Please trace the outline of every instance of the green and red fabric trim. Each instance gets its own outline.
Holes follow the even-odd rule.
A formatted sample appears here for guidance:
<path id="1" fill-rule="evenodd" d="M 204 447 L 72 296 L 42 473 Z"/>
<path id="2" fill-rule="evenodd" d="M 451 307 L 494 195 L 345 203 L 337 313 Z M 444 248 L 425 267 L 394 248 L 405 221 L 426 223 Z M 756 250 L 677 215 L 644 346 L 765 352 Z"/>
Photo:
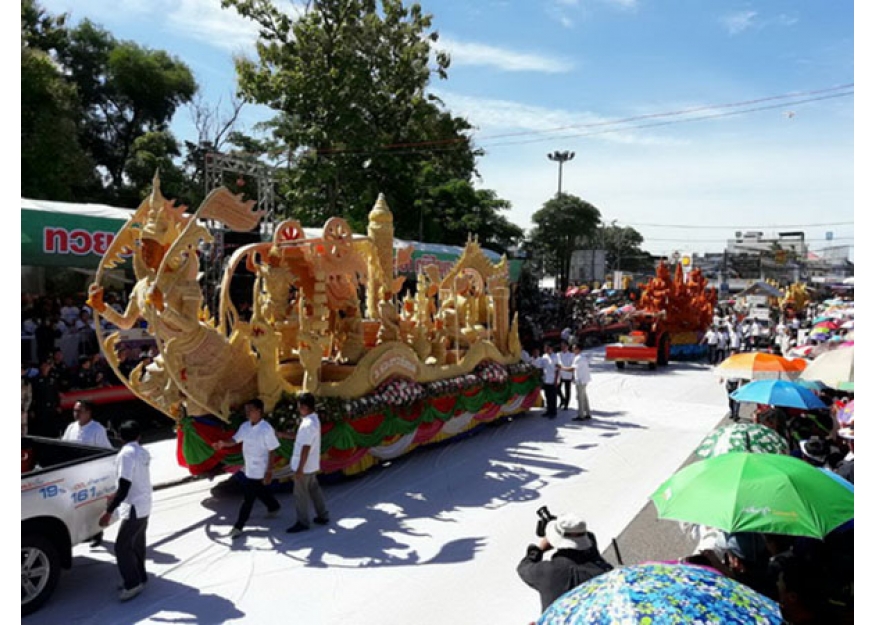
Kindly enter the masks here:
<path id="1" fill-rule="evenodd" d="M 393 457 L 406 453 L 414 447 L 446 439 L 501 416 L 526 411 L 536 403 L 540 389 L 540 371 L 534 370 L 509 375 L 506 382 L 497 384 L 484 383 L 455 394 L 424 398 L 407 406 L 383 407 L 369 414 L 351 418 L 328 415 L 322 417 L 322 471 L 328 473 L 344 470 L 360 462 L 371 452 L 389 454 Z M 239 447 L 217 452 L 212 447 L 212 442 L 230 438 L 235 430 L 215 419 L 183 418 L 178 427 L 178 457 L 181 466 L 187 467 L 192 474 L 202 474 L 218 468 L 232 470 L 243 463 Z M 283 439 L 278 456 L 287 460 L 291 454 L 293 443 Z"/>

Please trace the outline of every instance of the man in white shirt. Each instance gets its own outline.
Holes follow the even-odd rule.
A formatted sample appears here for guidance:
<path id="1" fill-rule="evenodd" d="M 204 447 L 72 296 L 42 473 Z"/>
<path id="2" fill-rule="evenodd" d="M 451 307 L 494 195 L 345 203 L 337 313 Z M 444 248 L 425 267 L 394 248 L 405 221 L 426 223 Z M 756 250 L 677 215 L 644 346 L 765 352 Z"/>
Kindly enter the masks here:
<path id="1" fill-rule="evenodd" d="M 708 354 L 709 364 L 714 365 L 717 361 L 718 334 L 716 326 L 711 326 L 706 333 L 702 340 L 702 343 L 706 343 L 708 348 Z"/>
<path id="2" fill-rule="evenodd" d="M 140 444 L 140 428 L 136 421 L 126 421 L 120 428 L 120 435 L 124 443 L 116 458 L 118 488 L 106 511 L 98 520 L 101 526 L 106 528 L 116 510 L 122 521 L 116 538 L 115 549 L 117 564 L 123 580 L 119 596 L 121 601 L 126 601 L 140 594 L 148 580 L 145 566 L 146 548 L 146 532 L 152 504 L 152 486 L 150 474 L 150 455 Z"/>
<path id="3" fill-rule="evenodd" d="M 75 403 L 73 410 L 74 421 L 68 425 L 62 436 L 62 440 L 76 442 L 83 444 L 112 449 L 113 447 L 108 437 L 105 427 L 93 419 L 93 406 L 91 402 L 81 400 Z M 95 549 L 102 544 L 103 536 L 102 532 L 92 538 L 90 546 Z"/>
<path id="4" fill-rule="evenodd" d="M 575 355 L 569 350 L 569 346 L 567 342 L 562 342 L 559 354 L 556 355 L 559 374 L 558 392 L 560 408 L 563 410 L 568 410 L 570 402 L 571 388 L 574 378 L 574 373 L 572 365 Z"/>
<path id="5" fill-rule="evenodd" d="M 213 443 L 213 449 L 220 450 L 241 444 L 244 461 L 244 499 L 235 524 L 230 533 L 231 538 L 243 536 L 243 529 L 250 516 L 255 500 L 260 500 L 268 508 L 268 517 L 273 518 L 279 513 L 280 504 L 268 488 L 273 478 L 272 469 L 274 462 L 274 451 L 281 446 L 273 427 L 263 419 L 264 406 L 260 399 L 255 398 L 245 404 L 244 409 L 247 421 L 242 424 L 231 440 L 223 440 Z"/>
<path id="6" fill-rule="evenodd" d="M 582 350 L 580 344 L 575 344 L 573 350 L 573 357 L 572 367 L 577 395 L 578 413 L 573 419 L 575 421 L 581 421 L 588 420 L 592 417 L 586 388 L 591 379 L 591 375 L 588 356 Z"/>
<path id="7" fill-rule="evenodd" d="M 732 355 L 739 353 L 740 349 L 740 339 L 737 331 L 730 323 L 727 327 L 729 341 L 729 353 Z"/>
<path id="8" fill-rule="evenodd" d="M 758 321 L 754 320 L 751 323 L 750 337 L 751 347 L 751 351 L 755 351 L 760 345 L 761 341 L 762 329 Z"/>
<path id="9" fill-rule="evenodd" d="M 99 447 L 112 448 L 105 427 L 93 419 L 93 407 L 91 402 L 79 400 L 74 406 L 73 411 L 74 421 L 68 425 L 61 440 L 78 442 L 84 444 Z"/>
<path id="10" fill-rule="evenodd" d="M 315 409 L 315 398 L 311 393 L 303 392 L 298 397 L 298 409 L 301 419 L 295 438 L 294 449 L 289 468 L 294 472 L 294 491 L 297 519 L 295 524 L 287 529 L 288 534 L 309 530 L 310 526 L 309 512 L 311 499 L 317 515 L 313 520 L 316 524 L 325 525 L 329 523 L 329 515 L 317 477 L 320 467 L 321 443 L 321 424 Z"/>
<path id="11" fill-rule="evenodd" d="M 727 350 L 729 342 L 729 336 L 727 330 L 721 326 L 717 331 L 717 349 L 716 362 L 719 363 L 725 359 L 727 355 Z"/>
<path id="12" fill-rule="evenodd" d="M 544 393 L 546 408 L 544 416 L 548 418 L 555 418 L 557 415 L 557 387 L 558 373 L 556 365 L 555 354 L 553 353 L 552 346 L 544 344 L 544 354 L 533 358 L 532 364 L 542 370 L 542 388 Z M 538 353 L 536 349 L 534 355 Z"/>

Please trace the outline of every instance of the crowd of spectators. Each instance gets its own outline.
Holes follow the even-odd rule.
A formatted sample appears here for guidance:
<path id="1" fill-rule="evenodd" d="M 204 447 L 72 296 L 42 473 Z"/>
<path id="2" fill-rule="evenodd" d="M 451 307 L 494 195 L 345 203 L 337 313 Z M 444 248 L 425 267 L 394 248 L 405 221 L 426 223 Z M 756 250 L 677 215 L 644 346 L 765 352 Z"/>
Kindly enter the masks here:
<path id="1" fill-rule="evenodd" d="M 519 307 L 520 319 L 520 335 L 523 346 L 530 350 L 535 346 L 541 346 L 546 340 L 558 345 L 561 340 L 572 342 L 587 329 L 594 329 L 593 336 L 598 341 L 597 330 L 622 322 L 625 315 L 620 309 L 626 306 L 634 305 L 634 292 L 626 290 L 603 289 L 567 295 L 555 289 L 538 289 L 525 294 L 521 294 Z"/>
<path id="2" fill-rule="evenodd" d="M 22 433 L 53 437 L 60 436 L 69 421 L 69 414 L 65 414 L 61 407 L 61 395 L 68 392 L 120 385 L 120 381 L 100 351 L 92 311 L 85 303 L 84 296 L 59 298 L 22 294 Z M 142 361 L 150 361 L 155 355 L 154 345 L 145 344 L 122 347 L 119 352 L 119 369 L 123 375 L 128 375 Z M 109 293 L 106 302 L 118 310 L 123 311 L 120 298 Z M 112 331 L 115 327 L 102 321 L 102 331 Z"/>

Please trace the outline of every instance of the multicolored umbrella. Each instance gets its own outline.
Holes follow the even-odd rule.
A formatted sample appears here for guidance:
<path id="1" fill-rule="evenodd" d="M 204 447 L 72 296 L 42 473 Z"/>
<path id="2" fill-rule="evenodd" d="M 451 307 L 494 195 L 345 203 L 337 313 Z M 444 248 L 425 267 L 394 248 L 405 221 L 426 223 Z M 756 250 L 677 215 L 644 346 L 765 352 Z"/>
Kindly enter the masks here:
<path id="1" fill-rule="evenodd" d="M 782 621 L 780 608 L 777 603 L 763 596 L 746 586 L 710 568 L 684 564 L 646 563 L 618 568 L 598 576 L 562 595 L 547 609 L 538 621 L 538 625 L 601 625 L 649 623 L 656 625 L 679 625 L 719 623 L 723 625 L 780 625 Z"/>
<path id="2" fill-rule="evenodd" d="M 787 455 L 745 453 L 741 452 L 712 457 L 686 466 L 661 485 L 651 497 L 660 517 L 700 524 L 730 532 L 759 532 L 821 538 L 854 517 L 854 496 L 847 488 L 803 460 Z"/>
<path id="3" fill-rule="evenodd" d="M 845 406 L 841 408 L 836 416 L 839 423 L 842 427 L 848 426 L 850 424 L 854 421 L 854 400 L 850 400 Z"/>
<path id="4" fill-rule="evenodd" d="M 773 354 L 761 352 L 745 352 L 730 356 L 714 368 L 714 373 L 728 379 L 743 379 L 750 380 L 773 379 L 794 379 L 799 376 L 806 367 L 806 361 L 801 359 L 789 359 Z"/>
<path id="5" fill-rule="evenodd" d="M 848 384 L 853 391 L 854 373 L 854 346 L 828 351 L 820 355 L 812 361 L 801 375 L 804 380 L 818 380 L 830 387 L 836 389 L 848 389 Z"/>
<path id="6" fill-rule="evenodd" d="M 814 410 L 829 408 L 812 391 L 800 385 L 784 380 L 760 380 L 751 382 L 740 387 L 729 396 L 734 400 L 740 402 L 754 403 L 773 406 Z"/>
<path id="7" fill-rule="evenodd" d="M 816 347 L 813 345 L 803 345 L 794 347 L 789 351 L 788 355 L 793 357 L 797 357 L 806 358 L 811 356 L 812 352 Z"/>
<path id="8" fill-rule="evenodd" d="M 785 454 L 789 452 L 788 441 L 774 430 L 761 424 L 749 423 L 735 423 L 715 430 L 705 438 L 696 450 L 696 454 L 702 458 L 709 458 L 732 452 L 768 453 L 779 454 Z"/>

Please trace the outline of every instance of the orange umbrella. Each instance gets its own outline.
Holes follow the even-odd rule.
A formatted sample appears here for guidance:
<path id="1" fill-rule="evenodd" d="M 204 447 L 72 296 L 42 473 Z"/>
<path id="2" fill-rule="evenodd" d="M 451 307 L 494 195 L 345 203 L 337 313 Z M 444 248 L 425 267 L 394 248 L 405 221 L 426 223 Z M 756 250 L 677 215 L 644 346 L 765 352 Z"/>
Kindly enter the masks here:
<path id="1" fill-rule="evenodd" d="M 777 379 L 793 380 L 799 376 L 805 368 L 807 363 L 804 359 L 788 359 L 777 355 L 760 352 L 747 352 L 732 355 L 714 368 L 714 373 L 728 379 L 744 379 L 748 380 Z"/>

